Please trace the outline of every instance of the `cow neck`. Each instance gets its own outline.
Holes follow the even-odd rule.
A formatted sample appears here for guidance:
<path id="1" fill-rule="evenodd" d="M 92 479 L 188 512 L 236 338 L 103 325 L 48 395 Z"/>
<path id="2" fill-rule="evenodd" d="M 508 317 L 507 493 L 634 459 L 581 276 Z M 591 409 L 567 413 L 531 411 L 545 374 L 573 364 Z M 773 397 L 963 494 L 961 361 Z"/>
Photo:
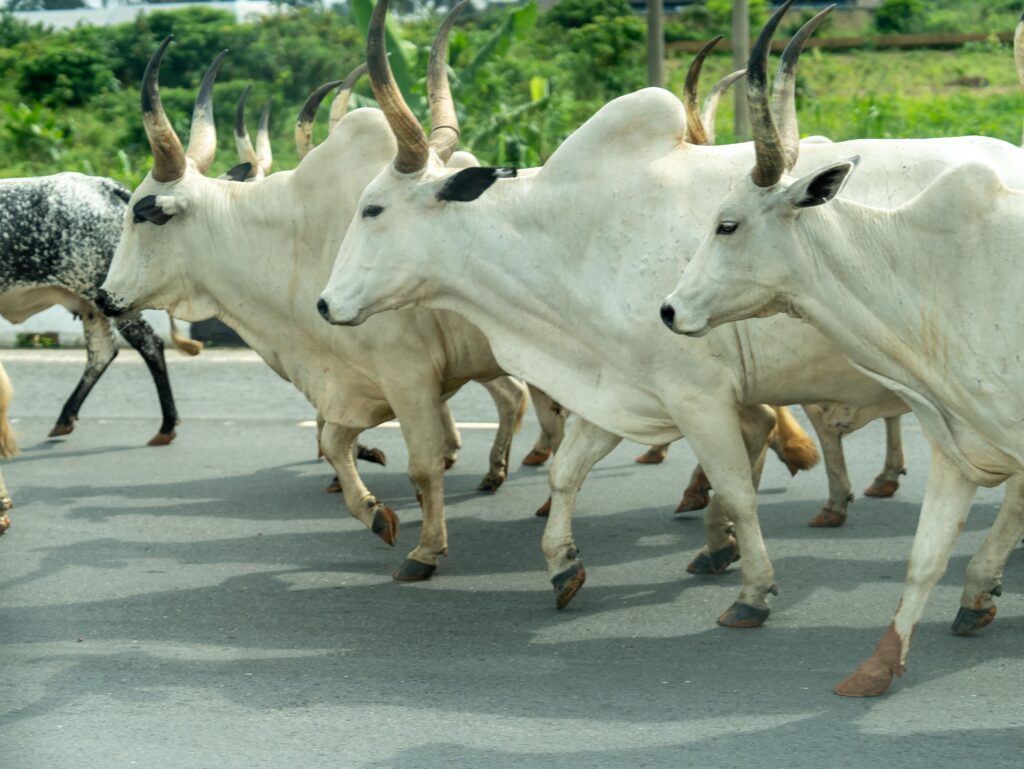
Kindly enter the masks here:
<path id="1" fill-rule="evenodd" d="M 793 300 L 796 311 L 832 339 L 859 369 L 909 401 L 930 436 L 960 468 L 964 475 L 986 485 L 1002 479 L 1008 460 L 1019 466 L 1024 447 L 1005 430 L 1014 409 L 994 408 L 994 393 L 981 391 L 1000 382 L 1018 393 L 1024 385 L 1024 376 L 1001 377 L 987 358 L 983 337 L 973 338 L 958 321 L 976 312 L 957 305 L 964 275 L 961 270 L 972 263 L 953 232 L 934 232 L 914 219 L 918 200 L 892 211 L 873 208 L 840 198 L 799 224 L 799 249 L 813 255 L 814 270 L 799 271 Z M 999 304 L 998 280 L 992 284 L 991 300 Z M 926 256 L 927 266 L 914 256 Z M 1012 358 L 1017 349 L 1004 351 Z M 1004 452 L 1017 456 L 1012 461 Z"/>

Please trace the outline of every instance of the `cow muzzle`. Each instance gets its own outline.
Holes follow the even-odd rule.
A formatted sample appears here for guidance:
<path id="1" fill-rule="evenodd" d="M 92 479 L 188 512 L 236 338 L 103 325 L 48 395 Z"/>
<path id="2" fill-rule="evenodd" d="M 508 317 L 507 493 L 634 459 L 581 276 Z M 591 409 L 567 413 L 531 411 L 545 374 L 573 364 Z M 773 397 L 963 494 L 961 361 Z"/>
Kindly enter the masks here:
<path id="1" fill-rule="evenodd" d="M 665 326 L 674 333 L 692 337 L 702 337 L 711 330 L 711 326 L 706 317 L 696 317 L 685 312 L 679 313 L 673 303 L 667 301 L 660 307 L 660 317 Z"/>
<path id="2" fill-rule="evenodd" d="M 327 299 L 322 295 L 318 300 L 316 304 L 317 311 L 324 320 L 333 325 L 350 326 L 356 326 L 362 324 L 366 318 L 365 314 L 360 310 L 353 314 L 340 312 L 336 308 L 332 308 Z"/>

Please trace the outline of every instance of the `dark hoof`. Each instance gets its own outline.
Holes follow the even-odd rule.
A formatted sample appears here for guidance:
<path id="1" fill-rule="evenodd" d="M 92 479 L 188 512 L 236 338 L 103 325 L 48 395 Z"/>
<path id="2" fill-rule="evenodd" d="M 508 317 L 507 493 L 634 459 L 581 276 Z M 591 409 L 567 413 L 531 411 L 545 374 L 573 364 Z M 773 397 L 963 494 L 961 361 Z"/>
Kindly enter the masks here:
<path id="1" fill-rule="evenodd" d="M 435 564 L 429 564 L 412 559 L 407 558 L 392 575 L 395 580 L 405 582 L 424 581 L 430 578 L 437 568 Z"/>
<path id="2" fill-rule="evenodd" d="M 544 464 L 550 457 L 552 453 L 551 450 L 545 450 L 541 451 L 535 450 L 531 450 L 522 461 L 522 464 L 526 466 L 539 466 Z"/>
<path id="3" fill-rule="evenodd" d="M 342 487 L 339 480 L 338 476 L 335 475 L 325 489 L 326 493 L 338 493 L 342 492 Z"/>
<path id="4" fill-rule="evenodd" d="M 687 567 L 687 572 L 692 574 L 715 575 L 725 572 L 731 564 L 740 558 L 738 546 L 733 543 L 709 554 L 701 552 Z"/>
<path id="5" fill-rule="evenodd" d="M 59 423 L 53 427 L 53 429 L 49 432 L 48 437 L 53 438 L 65 436 L 73 432 L 75 425 L 73 419 L 69 424 L 61 424 Z"/>
<path id="6" fill-rule="evenodd" d="M 757 607 L 737 602 L 718 618 L 717 623 L 722 626 L 737 628 L 749 628 L 760 627 L 767 619 L 770 613 L 770 609 Z"/>
<path id="7" fill-rule="evenodd" d="M 866 497 L 887 498 L 894 496 L 899 488 L 899 480 L 884 480 L 876 478 L 874 482 L 863 492 Z"/>
<path id="8" fill-rule="evenodd" d="M 686 490 L 681 500 L 675 511 L 676 514 L 701 510 L 706 508 L 710 502 L 710 498 L 707 492 L 703 491 L 694 491 Z"/>
<path id="9" fill-rule="evenodd" d="M 586 577 L 586 571 L 581 562 L 577 562 L 551 579 L 555 591 L 556 603 L 556 608 L 560 610 L 566 607 L 584 584 Z"/>
<path id="10" fill-rule="evenodd" d="M 549 516 L 552 504 L 552 500 L 550 496 L 543 505 L 538 508 L 535 512 L 535 516 L 540 517 L 545 517 L 545 518 Z"/>
<path id="11" fill-rule="evenodd" d="M 847 513 L 844 511 L 837 511 L 830 508 L 826 505 L 817 516 L 808 523 L 809 527 L 822 528 L 834 528 L 843 526 L 847 519 Z"/>
<path id="12" fill-rule="evenodd" d="M 661 464 L 667 455 L 667 449 L 652 448 L 638 456 L 634 460 L 636 464 L 654 465 Z"/>
<path id="13" fill-rule="evenodd" d="M 382 539 L 387 544 L 393 546 L 397 540 L 399 525 L 399 520 L 393 510 L 386 506 L 382 506 L 375 512 L 372 523 L 371 531 Z"/>
<path id="14" fill-rule="evenodd" d="M 969 635 L 991 623 L 994 619 L 996 615 L 996 606 L 986 609 L 970 609 L 961 607 L 958 612 L 951 627 L 953 633 L 959 635 Z"/>
<path id="15" fill-rule="evenodd" d="M 156 434 L 148 443 L 149 446 L 161 446 L 168 445 L 173 441 L 176 436 L 176 432 L 166 433 L 161 432 Z"/>
<path id="16" fill-rule="evenodd" d="M 501 487 L 505 479 L 505 476 L 487 474 L 480 483 L 477 488 L 478 491 L 489 492 L 495 492 Z"/>
<path id="17" fill-rule="evenodd" d="M 363 446 L 359 446 L 356 455 L 358 459 L 377 464 L 382 466 L 386 466 L 386 456 L 384 452 L 376 448 L 368 448 Z"/>

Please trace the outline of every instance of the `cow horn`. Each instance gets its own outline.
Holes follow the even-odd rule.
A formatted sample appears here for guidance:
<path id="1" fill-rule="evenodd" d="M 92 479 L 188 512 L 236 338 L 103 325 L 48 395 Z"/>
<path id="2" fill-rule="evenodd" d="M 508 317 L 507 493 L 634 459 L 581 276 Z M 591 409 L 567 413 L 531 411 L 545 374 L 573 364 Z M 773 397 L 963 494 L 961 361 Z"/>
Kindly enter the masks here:
<path id="1" fill-rule="evenodd" d="M 715 84 L 704 102 L 701 119 L 706 135 L 706 144 L 713 145 L 715 141 L 715 122 L 718 105 L 721 97 L 729 87 L 746 74 L 746 69 L 741 69 L 724 77 Z"/>
<path id="2" fill-rule="evenodd" d="M 716 45 L 722 40 L 723 36 L 719 35 L 703 46 L 692 61 L 688 70 L 684 86 L 684 97 L 683 101 L 687 120 L 687 130 L 686 141 L 692 144 L 708 144 L 707 132 L 699 110 L 698 91 L 700 75 L 705 58 Z"/>
<path id="3" fill-rule="evenodd" d="M 429 58 L 427 88 L 431 119 L 431 131 L 428 142 L 443 162 L 447 162 L 457 147 L 460 135 L 458 120 L 451 93 L 446 64 L 450 31 L 458 17 L 470 0 L 462 0 L 450 10 L 444 19 L 434 39 Z"/>
<path id="4" fill-rule="evenodd" d="M 218 54 L 204 75 L 194 106 L 188 147 L 185 154 L 194 161 L 200 173 L 205 173 L 213 163 L 216 151 L 216 131 L 214 121 L 212 93 L 215 80 L 223 59 L 227 52 L 225 49 Z"/>
<path id="5" fill-rule="evenodd" d="M 373 92 L 397 140 L 398 148 L 393 164 L 396 171 L 407 174 L 424 169 L 429 159 L 429 146 L 422 127 L 404 100 L 391 71 L 386 54 L 385 21 L 389 0 L 378 0 L 371 16 L 367 39 L 367 60 Z"/>
<path id="6" fill-rule="evenodd" d="M 151 172 L 153 179 L 159 182 L 168 182 L 178 180 L 184 175 L 186 167 L 185 154 L 180 141 L 165 113 L 159 93 L 158 75 L 162 58 L 173 37 L 172 35 L 165 38 L 150 59 L 145 70 L 141 92 L 141 106 L 144 127 L 154 159 L 154 164 Z"/>
<path id="7" fill-rule="evenodd" d="M 269 118 L 271 106 L 271 102 L 269 100 L 263 107 L 260 114 L 256 142 L 256 156 L 260 167 L 265 175 L 269 174 L 272 168 L 273 158 L 269 130 Z"/>
<path id="8" fill-rule="evenodd" d="M 335 126 L 346 115 L 351 94 L 357 82 L 367 72 L 367 66 L 365 62 L 354 69 L 345 79 L 339 88 L 334 100 L 331 105 L 329 116 L 329 132 L 333 130 Z"/>
<path id="9" fill-rule="evenodd" d="M 786 170 L 792 169 L 795 165 L 798 157 L 800 142 L 795 96 L 796 67 L 801 53 L 807 40 L 826 17 L 836 7 L 834 4 L 824 9 L 804 24 L 788 43 L 782 55 L 777 73 L 773 85 L 773 95 L 774 115 L 785 154 Z"/>
<path id="10" fill-rule="evenodd" d="M 785 154 L 778 131 L 771 112 L 767 90 L 767 63 L 772 36 L 794 0 L 786 0 L 765 25 L 757 39 L 749 57 L 747 71 L 747 99 L 757 163 L 752 173 L 753 182 L 760 187 L 770 187 L 778 183 L 785 171 Z"/>
<path id="11" fill-rule="evenodd" d="M 260 165 L 248 133 L 244 115 L 247 98 L 252 85 L 245 87 L 238 101 L 236 108 L 234 134 L 237 152 L 240 162 L 244 163 L 248 162 L 251 166 L 250 177 L 255 174 Z"/>
<path id="12" fill-rule="evenodd" d="M 343 81 L 332 81 L 317 88 L 308 96 L 300 111 L 295 128 L 295 143 L 300 159 L 305 157 L 315 146 L 312 137 L 312 127 L 318 109 L 326 94 L 342 85 Z"/>

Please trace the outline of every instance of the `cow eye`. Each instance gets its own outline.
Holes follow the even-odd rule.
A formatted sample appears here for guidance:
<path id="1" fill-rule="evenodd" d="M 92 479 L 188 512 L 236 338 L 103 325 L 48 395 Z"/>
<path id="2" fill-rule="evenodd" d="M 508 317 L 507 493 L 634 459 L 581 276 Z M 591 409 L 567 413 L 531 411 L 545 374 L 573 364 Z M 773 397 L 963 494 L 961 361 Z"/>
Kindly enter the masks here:
<path id="1" fill-rule="evenodd" d="M 735 233 L 739 226 L 738 222 L 731 220 L 724 220 L 719 223 L 716 234 L 724 234 L 726 235 Z"/>
<path id="2" fill-rule="evenodd" d="M 375 205 L 367 205 L 362 211 L 362 218 L 374 218 L 380 215 L 384 210 L 383 206 Z"/>

